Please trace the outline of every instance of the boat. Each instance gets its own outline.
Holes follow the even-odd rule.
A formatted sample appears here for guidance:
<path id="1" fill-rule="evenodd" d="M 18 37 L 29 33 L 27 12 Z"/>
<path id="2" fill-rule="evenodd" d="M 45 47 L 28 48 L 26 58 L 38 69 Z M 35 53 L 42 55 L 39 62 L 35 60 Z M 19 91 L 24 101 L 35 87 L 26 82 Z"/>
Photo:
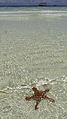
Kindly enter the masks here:
<path id="1" fill-rule="evenodd" d="M 39 3 L 38 7 L 39 6 L 47 6 L 47 5 L 46 1 L 45 3 Z"/>

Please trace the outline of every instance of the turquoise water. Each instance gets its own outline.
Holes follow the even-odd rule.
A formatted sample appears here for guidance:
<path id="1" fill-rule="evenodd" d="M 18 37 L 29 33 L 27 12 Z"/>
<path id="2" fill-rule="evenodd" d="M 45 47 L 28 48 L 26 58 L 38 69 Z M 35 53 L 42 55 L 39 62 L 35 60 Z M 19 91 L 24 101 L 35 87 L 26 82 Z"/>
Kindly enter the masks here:
<path id="1" fill-rule="evenodd" d="M 21 11 L 25 10 L 23 11 L 31 10 L 29 11 L 35 10 L 33 11 L 42 10 L 58 10 L 58 11 L 62 10 L 67 11 L 67 7 L 22 7 L 24 8 L 20 7 L 0 7 L 0 11 L 14 11 L 23 10 Z"/>
<path id="2" fill-rule="evenodd" d="M 67 117 L 67 65 L 67 8 L 53 8 L 36 8 L 32 7 L 34 8 L 0 8 L 0 118 L 3 119 L 35 119 L 33 118 L 40 119 L 66 119 Z M 39 110 L 35 111 L 34 109 L 35 101 L 27 102 L 25 101 L 25 97 L 26 95 L 30 95 L 33 93 L 31 89 L 34 85 L 35 86 L 39 89 L 45 90 L 45 88 L 49 88 L 50 90 L 51 91 L 47 94 L 51 97 L 55 99 L 55 103 L 53 104 L 46 100 L 42 100 L 40 104 L 39 105 Z"/>

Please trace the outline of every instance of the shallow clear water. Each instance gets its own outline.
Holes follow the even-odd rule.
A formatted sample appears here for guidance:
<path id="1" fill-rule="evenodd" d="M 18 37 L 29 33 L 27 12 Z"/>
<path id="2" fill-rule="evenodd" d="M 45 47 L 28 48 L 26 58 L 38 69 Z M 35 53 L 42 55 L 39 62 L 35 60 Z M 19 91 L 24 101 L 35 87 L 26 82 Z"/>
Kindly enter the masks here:
<path id="1" fill-rule="evenodd" d="M 1 8 L 0 15 L 0 118 L 3 119 L 35 119 L 33 118 L 40 119 L 66 119 L 67 117 L 67 65 L 67 10 L 63 8 L 54 8 L 51 9 L 47 8 L 20 8 L 12 10 L 10 8 L 8 9 L 3 10 L 3 8 Z M 27 102 L 25 100 L 25 96 L 27 95 L 31 95 L 32 93 L 32 89 L 31 91 L 32 86 L 36 86 L 40 89 L 50 88 L 50 92 L 47 94 L 51 97 L 55 99 L 55 103 L 53 104 L 46 100 L 42 100 L 40 104 L 39 105 L 39 110 L 35 111 L 34 109 L 35 101 Z"/>

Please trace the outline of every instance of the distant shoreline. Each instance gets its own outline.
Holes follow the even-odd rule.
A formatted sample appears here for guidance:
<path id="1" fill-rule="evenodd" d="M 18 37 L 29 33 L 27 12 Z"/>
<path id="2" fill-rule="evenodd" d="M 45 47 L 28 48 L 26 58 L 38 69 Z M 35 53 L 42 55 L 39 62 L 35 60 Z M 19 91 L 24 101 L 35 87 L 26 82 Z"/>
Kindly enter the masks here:
<path id="1" fill-rule="evenodd" d="M 67 7 L 67 5 L 0 5 L 0 7 Z"/>

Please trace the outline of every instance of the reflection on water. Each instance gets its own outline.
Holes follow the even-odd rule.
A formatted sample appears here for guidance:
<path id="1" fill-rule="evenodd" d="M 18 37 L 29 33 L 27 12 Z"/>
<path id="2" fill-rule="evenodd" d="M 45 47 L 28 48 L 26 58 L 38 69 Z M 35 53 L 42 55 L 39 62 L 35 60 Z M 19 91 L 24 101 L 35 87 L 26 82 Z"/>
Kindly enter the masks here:
<path id="1" fill-rule="evenodd" d="M 67 109 L 67 104 L 66 106 L 67 100 L 67 94 L 66 96 L 67 88 L 67 24 L 67 11 L 59 12 L 56 9 L 55 13 L 51 11 L 48 15 L 48 10 L 46 11 L 42 10 L 38 12 L 39 8 L 38 8 L 37 12 L 29 10 L 29 14 L 21 14 L 23 13 L 22 9 L 20 14 L 15 11 L 13 11 L 17 13 L 9 13 L 0 12 L 0 118 L 3 119 L 34 119 L 34 113 L 36 119 L 44 119 L 44 117 L 47 119 L 66 119 L 67 117 L 66 111 Z M 50 92 L 47 94 L 51 97 L 55 99 L 55 104 L 51 103 L 50 102 L 45 100 L 41 101 L 39 110 L 37 111 L 34 110 L 34 101 L 28 102 L 25 101 L 25 96 L 28 95 L 32 94 L 32 90 L 31 89 L 34 85 L 40 89 L 50 88 Z"/>

